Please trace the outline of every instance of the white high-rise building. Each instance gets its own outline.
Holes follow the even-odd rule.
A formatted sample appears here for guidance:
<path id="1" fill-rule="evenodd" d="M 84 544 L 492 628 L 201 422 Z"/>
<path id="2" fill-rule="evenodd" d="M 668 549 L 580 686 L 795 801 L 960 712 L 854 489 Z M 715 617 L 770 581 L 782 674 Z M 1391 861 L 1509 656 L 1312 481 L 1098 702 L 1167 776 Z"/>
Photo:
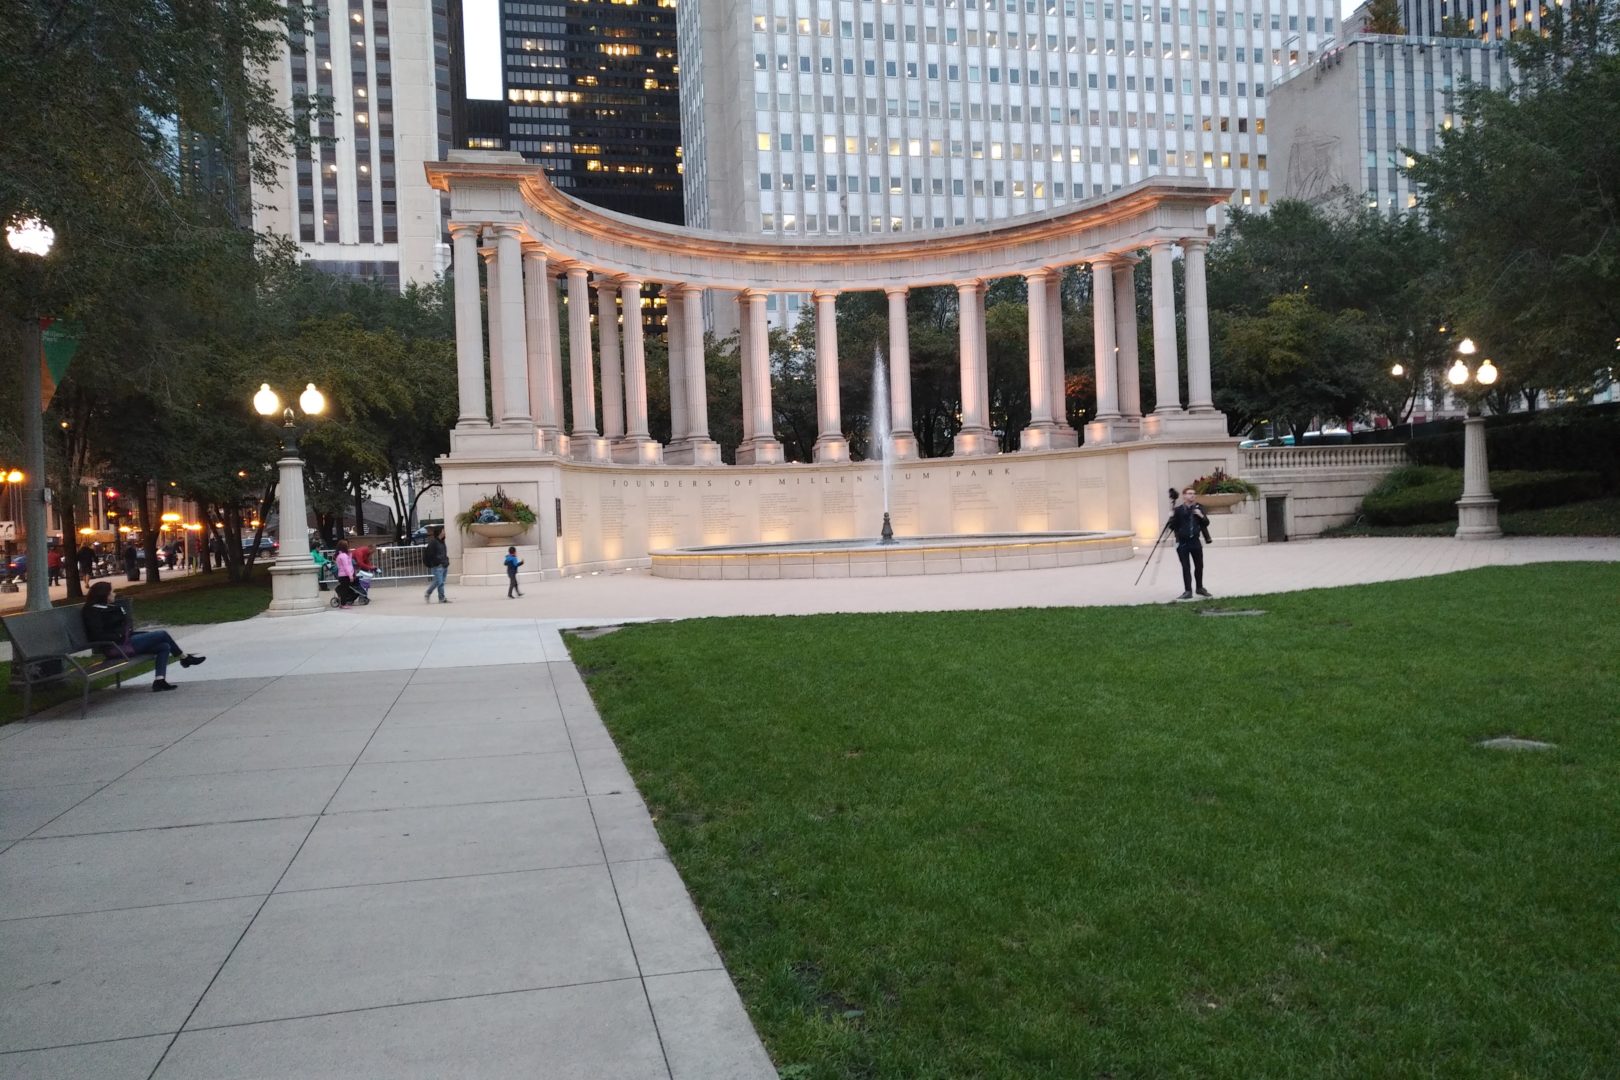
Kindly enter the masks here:
<path id="1" fill-rule="evenodd" d="M 687 0 L 678 7 L 687 223 L 726 231 L 845 236 L 937 229 L 1004 218 L 1081 200 L 1154 175 L 1198 176 L 1233 189 L 1235 205 L 1265 204 L 1269 195 L 1266 94 L 1286 72 L 1309 65 L 1335 34 L 1337 5 L 1330 0 L 1158 0 L 750 0 Z"/>
<path id="2" fill-rule="evenodd" d="M 1540 31 L 1545 5 L 1538 0 L 1407 0 L 1400 3 L 1402 24 L 1408 36 L 1431 37 L 1452 33 L 1470 35 L 1486 43 L 1505 41 L 1521 28 Z"/>
<path id="3" fill-rule="evenodd" d="M 292 238 L 310 262 L 341 276 L 382 279 L 398 285 L 431 280 L 449 265 L 442 197 L 427 184 L 423 163 L 443 159 L 450 146 L 450 72 L 448 0 L 335 0 L 314 10 L 312 31 L 296 38 L 285 56 L 266 73 L 284 108 L 297 96 L 314 92 L 332 100 L 331 116 L 310 124 L 311 145 L 282 164 L 278 186 L 254 189 L 254 227 Z"/>
<path id="4" fill-rule="evenodd" d="M 1456 92 L 1468 83 L 1500 89 L 1512 74 L 1503 43 L 1486 44 L 1472 38 L 1417 38 L 1361 34 L 1272 91 L 1270 132 L 1275 195 L 1323 204 L 1350 194 L 1364 197 L 1370 205 L 1393 215 L 1416 206 L 1416 195 L 1406 169 L 1412 162 L 1407 152 L 1429 152 L 1437 145 L 1442 132 L 1458 122 Z"/>

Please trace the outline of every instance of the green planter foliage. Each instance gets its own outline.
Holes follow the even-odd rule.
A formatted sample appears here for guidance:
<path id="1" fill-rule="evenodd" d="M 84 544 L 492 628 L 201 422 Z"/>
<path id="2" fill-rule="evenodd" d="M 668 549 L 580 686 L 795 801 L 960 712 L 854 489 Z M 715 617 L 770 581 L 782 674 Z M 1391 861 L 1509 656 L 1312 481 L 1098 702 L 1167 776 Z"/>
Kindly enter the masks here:
<path id="1" fill-rule="evenodd" d="M 1462 470 L 1430 465 L 1400 467 L 1389 475 L 1362 503 L 1362 514 L 1370 525 L 1410 525 L 1453 520 L 1457 514 L 1455 503 L 1462 496 Z M 1602 493 L 1602 480 L 1596 472 L 1550 471 L 1492 471 L 1489 478 L 1492 492 L 1499 501 L 1501 511 L 1506 512 L 1561 505 L 1597 497 Z"/>

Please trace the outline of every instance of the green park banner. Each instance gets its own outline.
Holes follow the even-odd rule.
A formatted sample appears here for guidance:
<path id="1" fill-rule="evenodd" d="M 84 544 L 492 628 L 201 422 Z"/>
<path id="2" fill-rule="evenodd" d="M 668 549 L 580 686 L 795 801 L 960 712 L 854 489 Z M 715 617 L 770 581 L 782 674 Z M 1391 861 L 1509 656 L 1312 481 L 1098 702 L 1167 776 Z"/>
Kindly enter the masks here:
<path id="1" fill-rule="evenodd" d="M 65 375 L 79 345 L 79 325 L 73 321 L 42 318 L 41 323 L 41 386 L 42 392 L 41 411 L 48 409 L 58 386 Z"/>

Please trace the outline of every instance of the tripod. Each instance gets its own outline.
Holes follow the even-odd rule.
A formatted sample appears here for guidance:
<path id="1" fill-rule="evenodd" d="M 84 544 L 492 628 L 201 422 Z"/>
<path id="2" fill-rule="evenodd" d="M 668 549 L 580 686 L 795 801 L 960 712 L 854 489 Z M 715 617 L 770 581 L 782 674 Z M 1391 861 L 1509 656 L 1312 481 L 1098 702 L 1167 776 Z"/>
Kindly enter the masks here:
<path id="1" fill-rule="evenodd" d="M 1153 563 L 1154 558 L 1164 537 L 1170 530 L 1170 526 L 1168 522 L 1158 535 L 1147 559 L 1132 586 L 1138 585 L 1149 566 Z"/>

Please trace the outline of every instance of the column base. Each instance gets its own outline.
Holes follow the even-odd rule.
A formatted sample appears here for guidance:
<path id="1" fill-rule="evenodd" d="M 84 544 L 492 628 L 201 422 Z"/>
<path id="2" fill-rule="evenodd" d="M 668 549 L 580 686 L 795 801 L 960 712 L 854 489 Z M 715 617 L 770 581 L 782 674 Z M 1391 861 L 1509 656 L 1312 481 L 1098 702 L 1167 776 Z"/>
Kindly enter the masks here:
<path id="1" fill-rule="evenodd" d="M 1139 416 L 1123 416 L 1114 422 L 1113 441 L 1117 443 L 1140 441 L 1142 437 L 1143 418 Z"/>
<path id="2" fill-rule="evenodd" d="M 662 463 L 662 446 L 648 436 L 638 436 L 624 438 L 612 446 L 612 460 L 617 463 L 623 463 L 647 465 L 657 465 Z"/>
<path id="3" fill-rule="evenodd" d="M 907 430 L 890 434 L 890 447 L 891 461 L 905 461 L 916 460 L 920 458 L 920 449 L 917 439 L 912 431 Z"/>
<path id="4" fill-rule="evenodd" d="M 953 457 L 988 456 L 1000 453 L 1000 447 L 994 433 L 987 428 L 964 429 L 956 434 L 953 440 Z"/>
<path id="5" fill-rule="evenodd" d="M 1052 449 L 1051 437 L 1055 429 L 1055 425 L 1049 421 L 1033 423 L 1020 433 L 1019 451 L 1023 452 L 1036 451 Z"/>
<path id="6" fill-rule="evenodd" d="M 663 456 L 664 463 L 668 465 L 716 466 L 722 465 L 721 450 L 719 443 L 707 438 L 691 438 L 680 440 L 679 444 L 671 444 L 665 448 Z"/>
<path id="7" fill-rule="evenodd" d="M 1188 438 L 1217 439 L 1229 437 L 1225 415 L 1217 411 L 1198 413 L 1178 410 L 1156 411 L 1141 420 L 1141 437 L 1145 439 L 1179 439 Z"/>
<path id="8" fill-rule="evenodd" d="M 1502 534 L 1498 518 L 1498 501 L 1493 497 L 1465 496 L 1456 503 L 1458 511 L 1458 527 L 1454 535 L 1457 540 L 1487 540 L 1500 538 Z"/>
<path id="9" fill-rule="evenodd" d="M 1065 422 L 1056 423 L 1048 436 L 1051 449 L 1072 449 L 1078 447 L 1080 440 L 1080 434 L 1071 426 Z"/>
<path id="10" fill-rule="evenodd" d="M 1084 425 L 1084 441 L 1087 446 L 1108 445 L 1123 441 L 1116 437 L 1116 431 L 1121 428 L 1123 417 L 1115 416 L 1101 417 Z"/>
<path id="11" fill-rule="evenodd" d="M 850 459 L 848 440 L 843 435 L 829 436 L 819 436 L 813 447 L 813 461 L 817 463 L 847 463 Z"/>
<path id="12" fill-rule="evenodd" d="M 569 440 L 567 435 L 556 429 L 537 428 L 535 432 L 535 443 L 536 449 L 543 453 L 566 457 L 568 453 Z"/>
<path id="13" fill-rule="evenodd" d="M 591 433 L 575 433 L 570 438 L 570 455 L 573 460 L 600 463 L 607 463 L 612 461 L 612 444 L 607 438 Z"/>
<path id="14" fill-rule="evenodd" d="M 785 462 L 785 455 L 781 443 L 773 437 L 765 437 L 755 436 L 739 446 L 736 452 L 736 464 L 741 465 L 758 465 L 781 464 Z"/>
<path id="15" fill-rule="evenodd" d="M 321 611 L 327 607 L 327 602 L 319 590 L 317 569 L 307 558 L 299 565 L 285 566 L 280 563 L 271 566 L 272 600 L 266 611 L 267 616 L 275 617 L 310 614 Z"/>

